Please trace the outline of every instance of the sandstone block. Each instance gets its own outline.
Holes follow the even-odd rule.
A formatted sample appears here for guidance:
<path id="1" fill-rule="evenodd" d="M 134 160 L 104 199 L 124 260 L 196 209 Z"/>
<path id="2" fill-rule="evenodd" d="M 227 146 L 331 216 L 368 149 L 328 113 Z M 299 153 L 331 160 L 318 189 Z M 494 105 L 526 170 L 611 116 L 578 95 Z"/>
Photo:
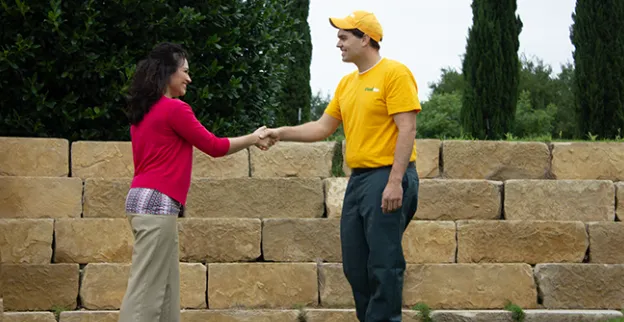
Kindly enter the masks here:
<path id="1" fill-rule="evenodd" d="M 504 310 L 437 310 L 431 312 L 431 317 L 433 321 L 440 322 L 488 322 L 492 321 L 499 322 L 514 322 L 511 312 Z"/>
<path id="2" fill-rule="evenodd" d="M 553 143 L 552 158 L 552 172 L 557 179 L 572 179 L 576 180 L 580 179 L 601 180 L 624 181 L 624 147 L 624 143 L 616 142 L 574 142 L 572 143 Z"/>
<path id="3" fill-rule="evenodd" d="M 350 176 L 352 172 L 351 168 L 347 165 L 346 158 L 346 142 L 344 139 L 341 143 L 342 161 L 342 169 L 344 173 L 345 176 L 348 177 Z"/>
<path id="4" fill-rule="evenodd" d="M 416 139 L 416 149 L 417 153 L 416 162 L 416 168 L 419 178 L 434 178 L 439 177 L 440 173 L 439 165 L 440 161 L 440 155 L 441 141 L 437 139 Z M 346 163 L 346 143 L 344 140 L 342 144 L 343 166 L 343 170 L 346 176 L 350 176 L 352 171 Z"/>
<path id="5" fill-rule="evenodd" d="M 320 305 L 325 308 L 354 308 L 355 306 L 351 288 L 344 274 L 342 264 L 338 263 L 329 263 L 327 264 L 320 264 L 319 269 Z"/>
<path id="6" fill-rule="evenodd" d="M 489 262 L 510 263 L 525 263 L 532 264 L 548 262 L 582 262 L 589 244 L 588 238 L 585 226 L 582 222 L 556 222 L 542 221 L 538 222 L 516 221 L 462 221 L 458 222 L 458 262 L 475 263 Z"/>
<path id="7" fill-rule="evenodd" d="M 613 264 L 624 263 L 624 223 L 620 222 L 596 222 L 594 223 L 589 223 L 588 227 L 590 246 L 589 258 L 591 263 L 596 263 Z"/>
<path id="8" fill-rule="evenodd" d="M 359 322 L 356 316 L 355 309 L 305 309 L 306 322 Z M 417 312 L 410 310 L 404 309 L 402 313 L 402 322 L 420 322 L 420 319 L 415 317 Z"/>
<path id="9" fill-rule="evenodd" d="M 500 219 L 502 208 L 501 182 L 482 180 L 460 180 L 438 179 L 425 179 L 420 181 L 418 210 L 415 215 L 415 219 L 434 220 L 488 219 Z"/>
<path id="10" fill-rule="evenodd" d="M 456 230 L 455 223 L 451 221 L 447 222 L 425 221 L 412 221 L 406 230 L 403 237 L 403 252 L 407 263 L 451 263 L 455 262 L 456 250 L 457 245 L 456 240 Z"/>
<path id="11" fill-rule="evenodd" d="M 328 218 L 337 218 L 341 217 L 341 215 L 344 198 L 345 193 L 349 179 L 346 177 L 335 177 L 333 178 L 328 178 L 324 179 L 325 203 L 326 212 Z"/>
<path id="12" fill-rule="evenodd" d="M 65 139 L 39 138 L 7 137 L 0 137 L 0 176 L 64 177 L 69 176 L 69 141 Z"/>
<path id="13" fill-rule="evenodd" d="M 125 218 L 125 203 L 127 194 L 130 188 L 131 178 L 100 179 L 98 178 L 88 178 L 85 180 L 83 204 L 84 218 Z"/>
<path id="14" fill-rule="evenodd" d="M 119 315 L 119 311 L 64 311 L 66 312 L 61 312 L 59 322 L 118 322 Z"/>
<path id="15" fill-rule="evenodd" d="M 4 311 L 3 300 L 4 299 L 0 298 L 0 322 L 4 322 L 3 315 L 4 317 Z M 1 271 L 0 273 L 1 275 Z"/>
<path id="16" fill-rule="evenodd" d="M 525 322 L 539 322 L 543 321 L 554 322 L 602 322 L 611 321 L 611 319 L 616 319 L 620 318 L 624 315 L 620 312 L 613 310 L 552 310 L 536 309 L 534 310 L 525 310 Z"/>
<path id="17" fill-rule="evenodd" d="M 263 309 L 251 310 L 241 309 L 223 310 L 219 309 L 215 310 L 190 310 L 181 312 L 181 321 L 186 322 L 204 322 L 208 321 L 229 322 L 297 322 L 299 314 L 298 310 L 277 310 Z"/>
<path id="18" fill-rule="evenodd" d="M 337 146 L 336 142 L 326 141 L 309 143 L 291 142 L 281 142 L 267 151 L 263 151 L 254 147 L 249 149 L 251 166 L 251 176 L 261 178 L 286 177 L 317 177 L 324 178 L 332 176 L 332 163 L 334 152 Z"/>
<path id="19" fill-rule="evenodd" d="M 132 230 L 127 219 L 123 218 L 82 218 L 78 219 L 60 219 L 55 222 L 55 229 L 56 247 L 53 260 L 57 263 L 79 263 L 83 264 L 101 262 L 111 262 L 115 263 L 124 262 L 131 262 L 133 243 L 133 239 Z"/>
<path id="20" fill-rule="evenodd" d="M 575 220 L 582 221 L 613 221 L 615 217 L 614 201 L 615 189 L 613 181 L 583 180 L 510 180 L 505 183 L 505 218 L 509 220 L 540 220 L 571 221 Z"/>
<path id="21" fill-rule="evenodd" d="M 134 171 L 132 148 L 131 142 L 127 141 L 122 142 L 108 141 L 110 142 L 96 141 L 79 141 L 71 143 L 72 177 L 88 178 L 92 177 L 103 178 L 132 178 Z"/>
<path id="22" fill-rule="evenodd" d="M 52 310 L 57 307 L 68 309 L 74 309 L 77 305 L 77 300 L 79 284 L 79 264 L 47 264 L 43 265 L 33 264 L 4 264 L 2 268 L 1 280 L 0 284 L 8 287 L 4 287 L 3 292 L 4 307 L 5 311 L 21 311 Z"/>
<path id="23" fill-rule="evenodd" d="M 4 315 L 4 322 L 56 322 L 56 318 L 52 312 L 6 312 Z"/>
<path id="24" fill-rule="evenodd" d="M 0 209 L 0 218 L 75 218 L 80 217 L 82 210 L 82 181 L 78 178 L 27 177 L 0 177 L 0 204 L 3 205 Z"/>
<path id="25" fill-rule="evenodd" d="M 249 177 L 250 168 L 249 163 L 249 150 L 245 149 L 233 154 L 222 157 L 214 158 L 208 155 L 196 148 L 194 148 L 193 159 L 193 178 L 213 178 L 217 179 L 230 178 L 236 178 Z M 252 146 L 252 149 L 258 150 L 258 149 Z"/>
<path id="26" fill-rule="evenodd" d="M 265 219 L 263 227 L 262 240 L 264 259 L 268 261 L 283 262 L 312 262 L 316 261 L 337 262 L 341 262 L 342 258 L 341 254 L 340 233 L 340 219 Z"/>
<path id="27" fill-rule="evenodd" d="M 624 298 L 624 264 L 558 264 L 538 264 L 535 268 L 536 279 L 543 302 L 544 308 L 551 309 L 621 309 Z"/>
<path id="28" fill-rule="evenodd" d="M 310 306 L 316 306 L 318 301 L 318 290 L 317 267 L 315 263 L 229 263 L 225 264 L 209 264 L 208 271 L 208 307 L 216 309 L 231 308 L 240 306 L 250 308 L 290 308 L 295 305 Z"/>
<path id="29" fill-rule="evenodd" d="M 261 219 L 243 218 L 185 218 L 178 220 L 180 256 L 180 261 L 199 262 L 224 262 L 251 261 L 257 259 L 261 254 L 260 248 L 262 229 Z"/>
<path id="30" fill-rule="evenodd" d="M 418 303 L 425 303 L 434 309 L 502 309 L 508 300 L 526 309 L 537 307 L 537 292 L 531 266 L 527 264 L 418 264 L 416 265 L 408 265 L 405 275 L 404 298 L 404 305 L 412 306 Z"/>
<path id="31" fill-rule="evenodd" d="M 98 263 L 96 264 L 89 264 L 85 267 L 82 285 L 80 292 L 81 303 L 87 310 L 118 310 L 122 303 L 123 298 L 127 288 L 127 284 L 131 268 L 131 264 L 120 264 Z M 195 309 L 206 308 L 205 296 L 206 290 L 206 267 L 200 263 L 188 264 L 190 263 L 180 263 L 180 300 L 181 308 L 191 308 Z"/>
<path id="32" fill-rule="evenodd" d="M 238 217 L 267 218 L 307 218 L 324 216 L 324 202 L 323 183 L 321 179 L 307 178 L 240 178 L 219 180 L 207 179 L 197 179 L 191 184 L 185 217 L 210 217 L 233 218 Z"/>
<path id="33" fill-rule="evenodd" d="M 545 143 L 535 142 L 482 141 L 446 141 L 442 142 L 443 176 L 449 179 L 484 179 L 500 181 L 512 179 L 539 179 L 547 177 L 550 166 L 550 152 L 548 147 Z"/>
<path id="34" fill-rule="evenodd" d="M 622 182 L 617 182 L 616 184 L 617 188 L 616 205 L 617 218 L 621 221 L 624 221 L 624 181 Z"/>
<path id="35" fill-rule="evenodd" d="M 0 219 L 0 264 L 6 263 L 19 264 L 50 264 L 52 257 L 52 245 L 54 230 L 54 223 L 53 219 Z"/>

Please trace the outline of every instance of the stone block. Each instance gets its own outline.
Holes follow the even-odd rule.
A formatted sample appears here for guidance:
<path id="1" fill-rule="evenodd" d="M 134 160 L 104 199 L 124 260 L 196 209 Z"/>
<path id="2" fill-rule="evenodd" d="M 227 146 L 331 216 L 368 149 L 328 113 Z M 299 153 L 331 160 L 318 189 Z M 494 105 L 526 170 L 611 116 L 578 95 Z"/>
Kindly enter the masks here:
<path id="1" fill-rule="evenodd" d="M 461 221 L 457 223 L 458 249 L 458 256 L 457 261 L 461 263 L 484 263 L 488 262 L 509 263 L 525 263 L 532 264 L 548 262 L 582 262 L 589 246 L 589 242 L 585 225 L 581 222 L 519 221 Z"/>
<path id="2" fill-rule="evenodd" d="M 83 307 L 89 310 L 119 310 L 126 290 L 131 267 L 131 264 L 120 264 L 98 263 L 96 264 L 89 264 L 85 267 L 82 285 L 80 292 L 80 297 Z M 180 302 L 181 308 L 186 308 L 199 309 L 207 307 L 205 299 L 206 287 L 206 266 L 200 263 L 180 263 Z"/>
<path id="3" fill-rule="evenodd" d="M 307 218 L 322 217 L 324 212 L 324 202 L 323 183 L 321 179 L 307 178 L 241 178 L 220 180 L 206 179 L 198 179 L 192 182 L 185 217 L 238 218 L 244 217 L 251 218 Z"/>
<path id="4" fill-rule="evenodd" d="M 495 220 L 501 218 L 502 204 L 502 182 L 479 180 L 425 179 L 420 181 L 418 210 L 416 211 L 415 219 L 434 220 L 454 220 L 471 219 L 480 220 L 490 219 Z"/>
<path id="5" fill-rule="evenodd" d="M 260 219 L 244 218 L 186 218 L 178 220 L 180 260 L 191 262 L 225 262 L 252 261 L 260 257 L 261 253 L 260 244 L 261 246 L 262 223 Z"/>
<path id="6" fill-rule="evenodd" d="M 55 235 L 56 245 L 54 256 L 54 262 L 59 263 L 78 263 L 82 264 L 103 262 L 120 263 L 131 263 L 133 244 L 134 241 L 131 227 L 127 219 L 123 218 L 81 218 L 79 219 L 60 219 L 55 221 Z"/>
<path id="7" fill-rule="evenodd" d="M 4 315 L 4 322 L 56 322 L 56 318 L 52 312 L 6 312 Z"/>
<path id="8" fill-rule="evenodd" d="M 341 216 L 342 208 L 344 200 L 344 197 L 348 182 L 349 178 L 345 177 L 336 177 L 332 178 L 328 178 L 324 179 L 325 204 L 326 212 L 328 218 L 340 218 Z"/>
<path id="9" fill-rule="evenodd" d="M 624 264 L 567 264 L 556 263 L 552 264 L 539 264 L 535 266 L 535 275 L 544 308 L 553 309 L 621 309 L 624 302 Z"/>
<path id="10" fill-rule="evenodd" d="M 119 311 L 108 311 L 105 310 L 101 311 L 69 311 L 61 312 L 59 322 L 118 322 L 119 315 Z"/>
<path id="11" fill-rule="evenodd" d="M 56 308 L 61 308 L 73 310 L 77 305 L 77 301 L 79 285 L 79 264 L 4 264 L 2 267 L 1 282 L 0 284 L 8 287 L 4 287 L 3 292 L 4 307 L 5 311 L 23 311 L 52 310 Z"/>
<path id="12" fill-rule="evenodd" d="M 609 181 L 587 180 L 510 180 L 505 183 L 505 193 L 504 204 L 505 218 L 509 220 L 543 220 L 566 221 L 613 221 L 615 217 L 614 199 L 615 189 L 613 182 Z"/>
<path id="13" fill-rule="evenodd" d="M 89 178 L 131 178 L 134 173 L 134 167 L 131 141 L 77 141 L 72 143 L 71 150 L 72 177 Z"/>
<path id="14" fill-rule="evenodd" d="M 563 143 L 552 143 L 552 173 L 558 179 L 562 179 L 579 180 L 583 179 L 594 180 L 601 180 L 624 181 L 624 147 L 624 143 L 618 142 L 567 142 Z"/>
<path id="15" fill-rule="evenodd" d="M 284 262 L 312 262 L 316 261 L 335 262 L 339 262 L 342 260 L 340 238 L 340 219 L 335 219 L 323 218 L 321 219 L 264 219 L 262 238 L 262 243 L 264 258 L 267 261 Z"/>
<path id="16" fill-rule="evenodd" d="M 622 182 L 617 182 L 616 185 L 617 194 L 616 195 L 616 215 L 619 221 L 624 221 L 624 181 Z"/>
<path id="17" fill-rule="evenodd" d="M 595 222 L 588 224 L 588 228 L 590 245 L 589 261 L 592 263 L 615 264 L 624 263 L 624 223 L 620 222 Z"/>
<path id="18" fill-rule="evenodd" d="M 621 319 L 624 315 L 620 312 L 613 310 L 555 310 L 536 309 L 532 310 L 525 310 L 525 322 L 540 322 L 544 321 L 553 322 L 603 322 L 612 321 L 612 319 Z"/>
<path id="19" fill-rule="evenodd" d="M 126 218 L 125 207 L 126 196 L 130 188 L 131 178 L 117 178 L 111 179 L 87 178 L 84 185 L 83 210 L 85 218 Z"/>
<path id="20" fill-rule="evenodd" d="M 317 267 L 316 263 L 220 263 L 216 264 L 209 264 L 208 271 L 208 307 L 215 309 L 219 309 L 239 307 L 254 308 L 291 308 L 296 305 L 307 306 L 316 306 L 318 302 L 318 288 Z"/>
<path id="21" fill-rule="evenodd" d="M 208 321 L 229 322 L 298 322 L 299 311 L 291 309 L 277 310 L 279 309 L 218 309 L 212 310 L 190 310 L 181 312 L 181 321 L 186 322 L 204 322 Z"/>
<path id="22" fill-rule="evenodd" d="M 550 152 L 548 147 L 545 143 L 537 142 L 482 141 L 464 141 L 452 140 L 442 142 L 443 177 L 450 179 L 485 179 L 499 181 L 514 179 L 540 179 L 549 177 L 550 163 Z"/>
<path id="23" fill-rule="evenodd" d="M 206 154 L 197 148 L 193 148 L 193 167 L 192 176 L 195 178 L 212 178 L 216 179 L 235 178 L 250 177 L 249 152 L 247 148 L 236 153 L 221 157 L 214 158 Z M 259 150 L 257 148 L 253 147 L 251 149 Z"/>
<path id="24" fill-rule="evenodd" d="M 454 222 L 450 221 L 421 221 L 415 220 L 410 223 L 403 236 L 403 252 L 407 263 L 451 263 L 455 262 L 457 244 L 456 239 L 456 227 Z"/>
<path id="25" fill-rule="evenodd" d="M 410 307 L 418 303 L 425 303 L 433 309 L 502 309 L 510 301 L 526 309 L 537 308 L 537 291 L 531 266 L 527 264 L 515 264 L 418 264 L 408 265 L 406 269 L 403 296 L 404 304 Z"/>
<path id="26" fill-rule="evenodd" d="M 436 310 L 431 312 L 432 321 L 439 322 L 514 322 L 511 312 L 504 310 Z"/>
<path id="27" fill-rule="evenodd" d="M 321 141 L 312 143 L 290 142 L 280 142 L 267 151 L 263 151 L 254 147 L 250 148 L 251 176 L 259 178 L 290 177 L 307 177 L 324 178 L 332 176 L 332 163 L 334 152 L 337 146 L 336 142 L 330 141 Z"/>
<path id="28" fill-rule="evenodd" d="M 55 177 L 67 177 L 69 174 L 69 141 L 65 139 L 45 138 L 7 137 L 0 137 L 0 176 Z"/>
<path id="29" fill-rule="evenodd" d="M 29 177 L 0 177 L 0 214 L 0 218 L 4 219 L 13 218 L 77 218 L 81 216 L 82 210 L 82 181 L 78 178 Z"/>
<path id="30" fill-rule="evenodd" d="M 324 263 L 319 266 L 319 285 L 320 305 L 324 308 L 354 308 L 355 306 L 351 288 L 344 274 L 342 264 L 338 263 Z"/>
<path id="31" fill-rule="evenodd" d="M 52 257 L 52 246 L 54 231 L 54 223 L 53 219 L 0 219 L 0 264 L 8 263 L 15 264 L 50 264 Z"/>

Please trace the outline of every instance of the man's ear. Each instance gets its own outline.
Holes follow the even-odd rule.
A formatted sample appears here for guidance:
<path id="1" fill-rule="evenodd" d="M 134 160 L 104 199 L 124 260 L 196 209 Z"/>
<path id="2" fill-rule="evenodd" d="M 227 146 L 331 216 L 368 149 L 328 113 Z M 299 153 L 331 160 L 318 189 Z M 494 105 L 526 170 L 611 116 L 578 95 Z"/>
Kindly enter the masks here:
<path id="1" fill-rule="evenodd" d="M 362 40 L 362 44 L 364 48 L 365 47 L 369 45 L 370 45 L 371 38 L 368 35 L 364 34 L 361 39 Z"/>

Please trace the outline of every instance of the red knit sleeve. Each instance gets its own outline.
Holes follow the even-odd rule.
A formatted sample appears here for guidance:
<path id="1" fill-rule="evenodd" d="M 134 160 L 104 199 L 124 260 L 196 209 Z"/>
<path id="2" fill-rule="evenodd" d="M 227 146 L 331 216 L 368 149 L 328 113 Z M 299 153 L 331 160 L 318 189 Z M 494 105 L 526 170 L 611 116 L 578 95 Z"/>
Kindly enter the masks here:
<path id="1" fill-rule="evenodd" d="M 197 119 L 194 113 L 189 105 L 182 101 L 177 101 L 180 103 L 172 107 L 169 112 L 169 122 L 176 133 L 189 142 L 194 146 L 205 153 L 213 157 L 221 157 L 226 155 L 230 147 L 230 142 L 228 138 L 221 138 L 216 136 L 205 128 Z"/>

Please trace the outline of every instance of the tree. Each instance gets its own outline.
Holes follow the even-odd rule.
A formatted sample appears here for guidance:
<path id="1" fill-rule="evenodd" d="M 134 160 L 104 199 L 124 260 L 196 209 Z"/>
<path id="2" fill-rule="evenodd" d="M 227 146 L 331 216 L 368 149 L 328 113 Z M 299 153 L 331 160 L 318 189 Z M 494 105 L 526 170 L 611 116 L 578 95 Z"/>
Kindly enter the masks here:
<path id="1" fill-rule="evenodd" d="M 277 123 L 280 125 L 289 125 L 299 123 L 299 111 L 301 111 L 301 121 L 302 123 L 310 120 L 310 99 L 312 95 L 310 84 L 310 68 L 312 53 L 312 45 L 309 25 L 307 21 L 308 17 L 310 0 L 294 0 L 287 6 L 289 15 L 295 20 L 295 24 L 294 28 L 298 36 L 298 41 L 292 43 L 291 47 L 284 49 L 292 54 L 293 58 L 288 64 L 288 73 L 285 85 L 281 94 L 279 111 Z"/>
<path id="2" fill-rule="evenodd" d="M 463 75 L 466 80 L 461 111 L 461 116 L 462 125 L 466 134 L 478 139 L 500 139 L 512 129 L 519 92 L 518 88 L 520 64 L 518 56 L 519 42 L 519 37 L 522 27 L 522 21 L 516 15 L 516 0 L 473 0 L 472 6 L 473 16 L 473 25 L 469 32 L 465 58 L 463 64 Z"/>
<path id="3" fill-rule="evenodd" d="M 621 136 L 624 129 L 624 0 L 577 0 L 575 11 L 572 15 L 573 21 L 570 38 L 575 48 L 573 54 L 576 73 L 574 83 L 575 103 L 578 119 L 579 135 L 584 136 L 590 133 L 604 139 Z"/>

